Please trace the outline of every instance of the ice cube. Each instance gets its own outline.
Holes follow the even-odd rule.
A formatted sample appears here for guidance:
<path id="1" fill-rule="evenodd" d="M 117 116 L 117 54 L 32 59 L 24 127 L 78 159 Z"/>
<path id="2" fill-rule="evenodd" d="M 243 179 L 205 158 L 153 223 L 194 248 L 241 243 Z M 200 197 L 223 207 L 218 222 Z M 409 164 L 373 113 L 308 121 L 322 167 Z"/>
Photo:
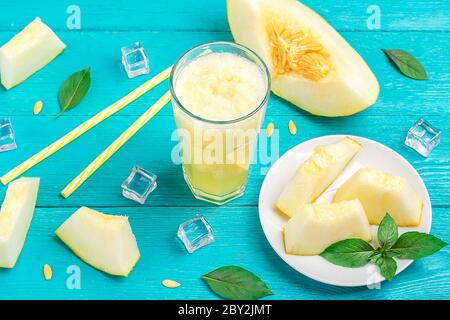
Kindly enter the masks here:
<path id="1" fill-rule="evenodd" d="M 405 142 L 406 145 L 412 148 L 424 157 L 428 157 L 431 151 L 438 145 L 440 141 L 441 131 L 434 127 L 427 121 L 421 118 L 409 129 Z"/>
<path id="2" fill-rule="evenodd" d="M 198 249 L 211 243 L 214 241 L 214 237 L 212 228 L 203 216 L 198 215 L 192 219 L 181 224 L 179 227 L 177 236 L 183 243 L 186 249 L 190 253 L 192 253 Z"/>
<path id="3" fill-rule="evenodd" d="M 7 118 L 3 118 L 5 119 L 0 119 L 0 152 L 2 152 L 16 149 L 17 147 L 15 140 L 14 131 L 11 123 L 9 119 Z"/>
<path id="4" fill-rule="evenodd" d="M 143 74 L 148 74 L 150 71 L 148 58 L 142 45 L 140 42 L 136 42 L 132 45 L 121 48 L 122 54 L 122 63 L 124 67 L 129 78 L 133 78 Z"/>
<path id="5" fill-rule="evenodd" d="M 129 176 L 122 184 L 122 192 L 123 196 L 127 198 L 135 201 L 143 205 L 150 193 L 154 191 L 157 186 L 157 181 L 156 183 L 157 176 L 136 165 L 135 165 L 132 170 L 131 174 Z"/>

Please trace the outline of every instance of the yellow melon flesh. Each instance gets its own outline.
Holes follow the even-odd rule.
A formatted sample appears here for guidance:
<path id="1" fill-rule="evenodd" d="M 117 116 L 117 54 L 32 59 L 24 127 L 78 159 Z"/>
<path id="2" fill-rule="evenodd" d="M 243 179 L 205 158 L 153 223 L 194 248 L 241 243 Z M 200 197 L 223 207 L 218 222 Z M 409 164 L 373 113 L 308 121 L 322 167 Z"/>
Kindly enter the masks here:
<path id="1" fill-rule="evenodd" d="M 296 215 L 290 219 L 284 229 L 285 250 L 288 254 L 301 255 L 317 255 L 323 252 L 327 247 L 336 242 L 351 238 L 359 238 L 367 241 L 371 241 L 371 237 L 370 226 L 363 208 L 359 200 L 351 200 L 338 203 L 328 204 L 313 204 L 302 206 Z"/>
<path id="2" fill-rule="evenodd" d="M 233 36 L 236 42 L 246 46 L 258 53 L 269 67 L 272 79 L 272 89 L 275 94 L 291 102 L 301 108 L 313 114 L 332 117 L 349 115 L 359 112 L 375 103 L 379 92 L 379 85 L 375 76 L 359 54 L 322 18 L 309 8 L 295 0 L 227 0 L 228 19 Z"/>
<path id="3" fill-rule="evenodd" d="M 13 268 L 15 265 L 23 247 L 32 219 L 36 203 L 40 179 L 38 178 L 21 178 L 9 183 L 6 196 L 1 208 L 0 215 L 0 267 L 5 268 Z"/>
<path id="4" fill-rule="evenodd" d="M 293 178 L 283 190 L 276 203 L 276 207 L 285 214 L 291 217 L 295 214 L 302 205 L 314 202 L 334 181 L 358 152 L 361 148 L 361 144 L 350 138 L 345 138 L 337 143 L 316 147 L 313 155 L 300 166 Z"/>
<path id="5" fill-rule="evenodd" d="M 362 168 L 346 181 L 342 186 L 338 188 L 333 201 L 338 202 L 345 200 L 356 199 L 360 200 L 371 224 L 379 224 L 387 212 L 391 215 L 398 226 L 406 227 L 420 225 L 423 206 L 423 201 L 419 195 L 412 187 L 405 178 L 393 175 L 376 169 L 368 168 Z"/>
<path id="6" fill-rule="evenodd" d="M 140 257 L 135 237 L 129 224 L 128 217 L 122 216 L 109 215 L 83 207 L 78 210 L 61 225 L 55 232 L 58 237 L 68 246 L 73 250 L 75 254 L 87 263 L 98 269 L 111 275 L 124 276 L 128 276 Z"/>
<path id="7" fill-rule="evenodd" d="M 42 22 L 40 18 L 36 18 L 20 32 L 7 43 L 0 48 L 0 61 L 1 83 L 7 90 L 19 84 L 46 65 L 62 52 L 66 46 L 47 25 Z"/>

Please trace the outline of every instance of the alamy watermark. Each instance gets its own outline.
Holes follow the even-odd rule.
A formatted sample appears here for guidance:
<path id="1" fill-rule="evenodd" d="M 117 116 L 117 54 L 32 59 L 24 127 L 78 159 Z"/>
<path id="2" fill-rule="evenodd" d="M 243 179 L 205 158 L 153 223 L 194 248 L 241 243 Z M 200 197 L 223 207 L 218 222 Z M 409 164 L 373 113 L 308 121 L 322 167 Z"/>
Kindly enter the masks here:
<path id="1" fill-rule="evenodd" d="M 69 15 L 66 21 L 66 25 L 69 30 L 77 30 L 81 29 L 81 10 L 79 6 L 75 5 L 71 5 L 67 7 L 66 12 Z"/>
<path id="2" fill-rule="evenodd" d="M 377 30 L 381 29 L 381 8 L 377 5 L 370 5 L 369 7 L 368 5 L 366 12 L 369 16 L 367 19 L 366 24 L 368 29 L 371 30 Z"/>
<path id="3" fill-rule="evenodd" d="M 66 284 L 67 289 L 72 290 L 77 290 L 81 289 L 81 270 L 79 266 L 75 265 L 71 265 L 67 267 L 66 272 L 69 276 L 67 277 Z"/>
<path id="4" fill-rule="evenodd" d="M 218 129 L 207 129 L 195 126 L 190 129 L 178 129 L 172 132 L 171 141 L 179 141 L 173 148 L 171 154 L 172 162 L 177 165 L 183 164 L 186 165 L 211 166 L 224 165 L 236 165 L 246 169 L 251 165 L 256 164 L 260 164 L 260 174 L 266 174 L 268 170 L 279 157 L 279 153 L 280 147 L 279 130 L 275 129 L 269 139 L 263 132 L 258 133 L 258 130 L 252 129 L 243 129 L 237 128 L 220 130 Z"/>
<path id="5" fill-rule="evenodd" d="M 371 290 L 377 289 L 381 289 L 381 284 L 380 279 L 379 272 L 376 266 L 372 264 L 369 264 L 366 268 L 366 272 L 368 276 L 366 283 L 367 288 Z"/>

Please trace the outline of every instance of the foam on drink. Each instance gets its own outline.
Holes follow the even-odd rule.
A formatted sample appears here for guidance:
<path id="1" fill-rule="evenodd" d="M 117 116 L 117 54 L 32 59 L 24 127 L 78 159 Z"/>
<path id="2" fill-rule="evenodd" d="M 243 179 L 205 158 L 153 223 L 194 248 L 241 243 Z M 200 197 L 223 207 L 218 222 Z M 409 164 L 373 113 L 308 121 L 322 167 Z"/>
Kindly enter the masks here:
<path id="1" fill-rule="evenodd" d="M 267 90 L 265 81 L 258 66 L 245 58 L 235 54 L 229 53 L 211 53 L 197 58 L 188 64 L 180 73 L 177 79 L 175 86 L 178 98 L 183 106 L 192 113 L 204 119 L 211 120 L 231 120 L 240 118 L 252 112 L 263 101 Z"/>

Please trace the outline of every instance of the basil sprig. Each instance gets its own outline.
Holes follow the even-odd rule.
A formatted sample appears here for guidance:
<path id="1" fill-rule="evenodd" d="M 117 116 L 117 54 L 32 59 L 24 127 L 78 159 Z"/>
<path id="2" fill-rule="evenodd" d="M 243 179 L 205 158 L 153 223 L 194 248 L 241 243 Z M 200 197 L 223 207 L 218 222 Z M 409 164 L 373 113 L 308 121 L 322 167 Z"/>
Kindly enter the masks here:
<path id="1" fill-rule="evenodd" d="M 203 276 L 202 279 L 207 283 L 211 290 L 221 297 L 224 298 L 234 300 L 253 300 L 274 294 L 261 279 L 246 269 L 236 266 L 224 266 L 213 271 Z"/>
<path id="2" fill-rule="evenodd" d="M 340 241 L 328 247 L 321 255 L 323 257 L 330 262 L 337 265 L 350 268 L 356 268 L 361 267 L 367 264 L 370 258 L 374 251 L 374 248 L 370 244 L 365 241 L 361 239 L 348 239 L 346 240 Z"/>
<path id="3" fill-rule="evenodd" d="M 378 229 L 377 235 L 379 247 L 375 249 L 368 243 L 361 239 L 351 239 L 343 240 L 333 244 L 326 249 L 320 255 L 331 263 L 345 267 L 354 268 L 362 267 L 372 261 L 378 268 L 382 276 L 389 281 L 393 279 L 396 273 L 397 265 L 395 258 L 400 259 L 409 259 L 416 260 L 434 254 L 449 244 L 432 235 L 425 233 L 415 232 L 406 232 L 399 237 L 397 225 L 392 217 L 387 212 Z"/>
<path id="4" fill-rule="evenodd" d="M 69 110 L 73 108 L 80 103 L 87 93 L 90 87 L 91 82 L 90 71 L 89 67 L 74 73 L 65 80 L 61 86 L 59 90 L 58 98 L 61 110 L 57 117 Z"/>
<path id="5" fill-rule="evenodd" d="M 392 61 L 402 74 L 413 79 L 418 80 L 428 80 L 428 76 L 426 71 L 422 64 L 413 56 L 407 52 L 402 50 L 394 49 L 396 50 L 381 49 L 387 56 Z"/>

